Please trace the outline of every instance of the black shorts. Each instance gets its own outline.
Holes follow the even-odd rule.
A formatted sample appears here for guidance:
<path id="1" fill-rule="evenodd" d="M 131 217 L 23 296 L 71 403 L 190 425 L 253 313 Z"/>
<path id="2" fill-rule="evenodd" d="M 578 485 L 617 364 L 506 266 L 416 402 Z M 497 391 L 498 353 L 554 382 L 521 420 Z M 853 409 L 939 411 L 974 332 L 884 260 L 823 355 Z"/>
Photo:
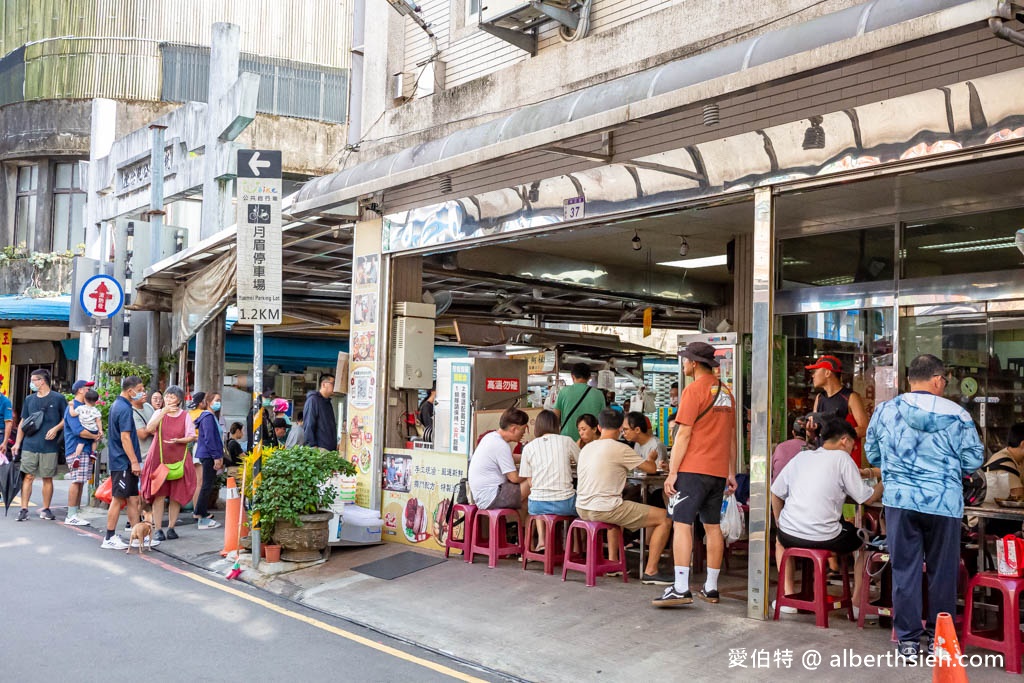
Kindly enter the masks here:
<path id="1" fill-rule="evenodd" d="M 676 475 L 675 486 L 679 499 L 674 508 L 672 516 L 673 521 L 693 525 L 699 513 L 701 524 L 720 525 L 722 504 L 727 479 L 708 475 L 681 472 Z"/>
<path id="2" fill-rule="evenodd" d="M 139 477 L 129 470 L 124 471 L 111 471 L 112 497 L 116 498 L 125 499 L 139 495 Z"/>
<path id="3" fill-rule="evenodd" d="M 863 544 L 855 526 L 846 520 L 840 520 L 842 528 L 838 535 L 832 539 L 821 541 L 815 541 L 804 539 L 790 535 L 777 528 L 777 538 L 784 548 L 800 548 L 826 550 L 832 551 L 839 555 L 852 553 L 861 548 Z"/>

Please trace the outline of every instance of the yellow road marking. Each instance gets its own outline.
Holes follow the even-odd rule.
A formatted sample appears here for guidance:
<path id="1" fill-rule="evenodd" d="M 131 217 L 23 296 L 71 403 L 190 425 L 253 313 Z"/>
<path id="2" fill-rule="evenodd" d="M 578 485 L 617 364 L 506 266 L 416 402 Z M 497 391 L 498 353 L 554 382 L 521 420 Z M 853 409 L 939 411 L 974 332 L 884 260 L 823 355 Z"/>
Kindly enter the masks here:
<path id="1" fill-rule="evenodd" d="M 428 660 L 407 653 L 397 649 L 349 632 L 313 618 L 281 607 L 270 602 L 187 571 L 178 570 L 180 574 L 200 583 L 230 594 L 275 612 L 394 657 L 419 665 L 455 679 L 471 683 L 485 683 L 483 680 Z"/>

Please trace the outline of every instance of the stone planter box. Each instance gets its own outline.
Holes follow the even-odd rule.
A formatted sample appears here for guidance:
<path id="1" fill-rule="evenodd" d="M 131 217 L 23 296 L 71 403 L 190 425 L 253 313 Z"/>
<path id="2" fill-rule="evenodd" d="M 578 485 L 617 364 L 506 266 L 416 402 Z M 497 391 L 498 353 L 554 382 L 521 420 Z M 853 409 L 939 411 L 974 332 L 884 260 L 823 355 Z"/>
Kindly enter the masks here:
<path id="1" fill-rule="evenodd" d="M 334 515 L 329 512 L 319 512 L 300 516 L 303 526 L 297 526 L 281 519 L 274 524 L 273 541 L 281 545 L 282 549 L 281 559 L 290 562 L 301 562 L 318 560 L 322 558 L 323 551 L 327 548 L 329 539 L 329 522 Z"/>

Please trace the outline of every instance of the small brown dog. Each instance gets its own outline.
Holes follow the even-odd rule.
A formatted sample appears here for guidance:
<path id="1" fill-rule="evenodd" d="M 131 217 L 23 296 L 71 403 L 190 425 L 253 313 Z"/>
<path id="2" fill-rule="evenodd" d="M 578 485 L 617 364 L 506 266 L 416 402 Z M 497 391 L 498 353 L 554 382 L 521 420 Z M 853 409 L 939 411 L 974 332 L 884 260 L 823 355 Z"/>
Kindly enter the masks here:
<path id="1" fill-rule="evenodd" d="M 151 541 L 152 537 L 153 523 L 152 513 L 145 510 L 142 514 L 142 519 L 131 527 L 130 537 L 128 542 L 129 546 L 126 551 L 126 554 L 130 554 L 132 544 L 137 538 L 139 545 L 139 554 L 141 555 L 144 550 L 147 539 L 149 539 L 150 543 L 149 549 L 152 550 Z"/>

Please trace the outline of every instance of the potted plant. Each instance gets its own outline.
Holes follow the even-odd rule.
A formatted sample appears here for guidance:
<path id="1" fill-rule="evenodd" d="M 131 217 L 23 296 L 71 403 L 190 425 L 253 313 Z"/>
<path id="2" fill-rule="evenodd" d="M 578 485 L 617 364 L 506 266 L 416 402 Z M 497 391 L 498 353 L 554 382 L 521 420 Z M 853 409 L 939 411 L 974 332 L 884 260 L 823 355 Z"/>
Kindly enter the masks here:
<path id="1" fill-rule="evenodd" d="M 355 475 L 355 466 L 335 451 L 325 451 L 306 446 L 297 447 L 275 450 L 273 457 L 265 461 L 261 470 L 262 478 L 252 497 L 251 512 L 259 514 L 261 532 L 267 544 L 278 544 L 282 546 L 282 559 L 288 561 L 309 561 L 319 559 L 328 542 L 328 524 L 332 516 L 329 509 L 339 494 L 338 488 L 329 482 L 335 474 Z"/>

